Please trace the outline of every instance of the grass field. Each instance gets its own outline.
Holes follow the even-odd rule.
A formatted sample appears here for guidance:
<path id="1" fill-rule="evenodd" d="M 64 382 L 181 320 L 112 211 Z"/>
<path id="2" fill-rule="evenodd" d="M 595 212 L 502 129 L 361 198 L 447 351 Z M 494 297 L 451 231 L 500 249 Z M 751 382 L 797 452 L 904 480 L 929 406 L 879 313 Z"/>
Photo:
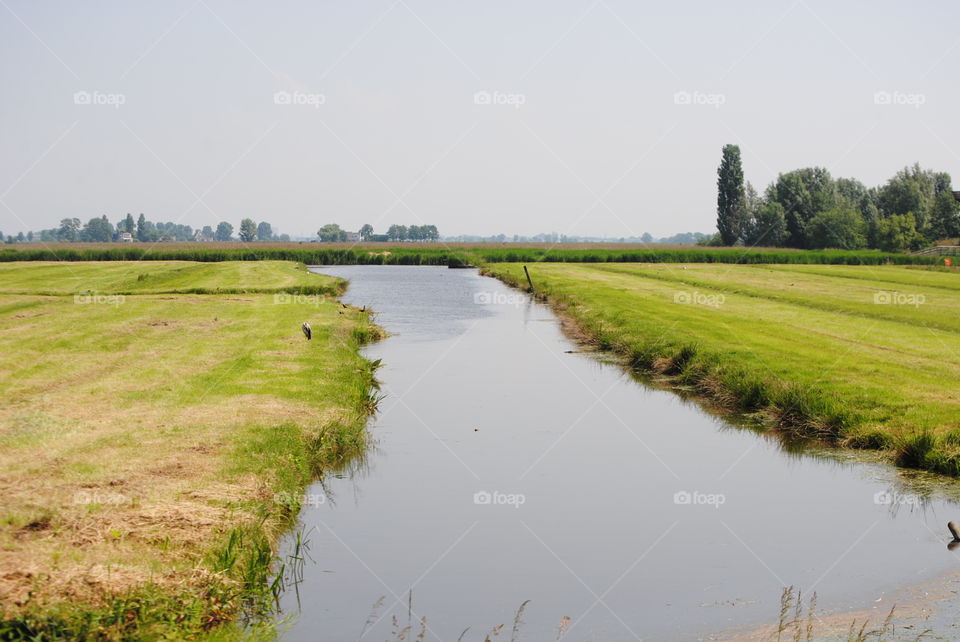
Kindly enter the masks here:
<path id="1" fill-rule="evenodd" d="M 636 369 L 666 376 L 711 398 L 714 404 L 732 411 L 756 413 L 794 435 L 822 438 L 841 445 L 888 449 L 900 464 L 956 475 L 960 472 L 960 271 L 892 266 L 561 264 L 539 264 L 530 267 L 536 291 L 574 320 L 595 345 L 621 353 Z M 520 264 L 492 264 L 485 270 L 519 287 L 528 287 Z"/>
<path id="2" fill-rule="evenodd" d="M 40 631 L 69 638 L 98 635 L 152 637 L 174 630 L 179 639 L 268 604 L 271 549 L 299 511 L 303 489 L 321 470 L 339 467 L 365 450 L 365 420 L 375 406 L 374 366 L 360 357 L 357 346 L 379 334 L 366 315 L 322 294 L 288 294 L 292 292 L 339 292 L 343 282 L 306 272 L 302 265 L 278 262 L 202 264 L 197 263 L 7 264 L 0 269 L 0 373 L 4 401 L 0 414 L 0 639 L 28 638 Z M 173 294 L 196 289 L 249 292 L 245 294 Z M 313 341 L 306 341 L 299 327 L 304 320 L 312 323 Z"/>

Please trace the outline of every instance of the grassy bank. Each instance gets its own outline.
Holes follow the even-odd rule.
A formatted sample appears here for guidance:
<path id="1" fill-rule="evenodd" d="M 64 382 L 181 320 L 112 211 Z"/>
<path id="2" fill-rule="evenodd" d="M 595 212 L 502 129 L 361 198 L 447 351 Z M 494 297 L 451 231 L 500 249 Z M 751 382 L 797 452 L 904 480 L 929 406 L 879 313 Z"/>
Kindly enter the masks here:
<path id="1" fill-rule="evenodd" d="M 852 251 L 840 250 L 803 251 L 774 248 L 706 248 L 690 246 L 591 244 L 571 244 L 524 246 L 513 244 L 441 244 L 324 244 L 320 243 L 254 244 L 221 243 L 101 244 L 72 243 L 49 245 L 32 244 L 0 249 L 0 262 L 27 261 L 166 261 L 177 260 L 207 262 L 279 260 L 318 265 L 363 264 L 430 265 L 459 265 L 495 262 L 650 263 L 706 263 L 868 265 L 899 264 L 935 265 L 943 263 L 941 257 L 886 253 L 873 250 Z"/>
<path id="2" fill-rule="evenodd" d="M 731 412 L 752 413 L 793 436 L 821 439 L 839 445 L 887 449 L 899 464 L 960 476 L 960 302 L 960 273 L 895 266 L 705 265 L 578 265 L 538 264 L 530 267 L 537 293 L 574 321 L 594 345 L 621 354 L 636 370 L 660 376 L 710 399 L 713 405 Z M 521 265 L 493 264 L 485 271 L 517 287 L 528 287 Z"/>
<path id="3" fill-rule="evenodd" d="M 213 630 L 229 634 L 220 624 L 268 610 L 273 596 L 268 581 L 276 540 L 293 524 L 305 486 L 320 473 L 343 466 L 365 450 L 365 420 L 376 404 L 374 366 L 359 356 L 358 347 L 380 333 L 364 312 L 344 307 L 327 295 L 341 291 L 343 281 L 307 273 L 301 264 L 262 263 L 201 265 L 185 263 L 29 264 L 3 266 L 0 281 L 0 367 L 4 398 L 0 419 L 0 639 L 190 637 Z M 313 326 L 313 341 L 306 341 L 299 327 L 304 320 Z"/>

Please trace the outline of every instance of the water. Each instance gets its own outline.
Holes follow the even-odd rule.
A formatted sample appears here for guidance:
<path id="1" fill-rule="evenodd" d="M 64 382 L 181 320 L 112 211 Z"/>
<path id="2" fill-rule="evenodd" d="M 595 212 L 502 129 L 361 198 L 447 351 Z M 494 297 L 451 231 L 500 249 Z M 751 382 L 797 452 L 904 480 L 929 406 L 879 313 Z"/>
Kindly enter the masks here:
<path id="1" fill-rule="evenodd" d="M 718 630 L 776 620 L 781 589 L 789 584 L 817 594 L 825 611 L 868 606 L 899 588 L 953 569 L 953 553 L 946 551 L 945 523 L 960 512 L 938 493 L 924 499 L 916 495 L 926 477 L 848 458 L 787 452 L 776 440 L 726 423 L 670 392 L 641 385 L 617 366 L 575 351 L 550 310 L 474 271 L 423 267 L 353 266 L 315 269 L 351 280 L 345 301 L 373 308 L 392 337 L 367 349 L 369 358 L 381 358 L 384 401 L 371 429 L 377 444 L 356 472 L 325 480 L 308 491 L 325 501 L 304 508 L 301 518 L 312 556 L 298 590 L 283 594 L 283 613 L 295 616 L 284 640 L 357 640 L 378 598 L 385 598 L 363 640 L 391 640 L 392 622 L 428 617 L 427 639 L 455 640 L 469 626 L 465 640 L 481 640 L 494 625 L 506 623 L 501 639 L 509 639 L 515 611 L 526 599 L 522 640 L 553 640 L 564 615 L 572 621 L 565 640 L 692 639 Z"/>

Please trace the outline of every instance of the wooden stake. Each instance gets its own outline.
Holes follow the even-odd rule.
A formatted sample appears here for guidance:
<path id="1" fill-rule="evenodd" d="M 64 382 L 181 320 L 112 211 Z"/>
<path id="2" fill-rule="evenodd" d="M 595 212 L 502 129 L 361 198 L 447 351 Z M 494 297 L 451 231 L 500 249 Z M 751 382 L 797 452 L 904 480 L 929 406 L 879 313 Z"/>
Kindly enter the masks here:
<path id="1" fill-rule="evenodd" d="M 523 267 L 529 286 L 529 290 L 531 293 L 534 292 L 534 287 L 527 265 L 524 265 Z"/>

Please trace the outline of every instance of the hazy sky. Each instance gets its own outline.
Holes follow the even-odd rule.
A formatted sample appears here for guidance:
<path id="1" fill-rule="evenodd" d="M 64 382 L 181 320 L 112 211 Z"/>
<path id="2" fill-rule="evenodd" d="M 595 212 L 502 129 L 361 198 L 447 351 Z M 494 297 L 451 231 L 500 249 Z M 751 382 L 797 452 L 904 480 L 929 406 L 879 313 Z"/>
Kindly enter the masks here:
<path id="1" fill-rule="evenodd" d="M 555 232 L 599 236 L 661 235 L 714 229 L 716 171 L 723 143 L 740 144 L 747 178 L 760 190 L 780 172 L 816 164 L 874 186 L 913 161 L 960 177 L 960 2 L 629 2 L 625 0 L 246 2 L 203 0 L 56 2 L 0 0 L 0 229 L 5 233 L 55 226 L 62 217 L 108 216 L 113 222 L 128 212 L 197 226 L 264 218 L 291 235 L 310 234 L 329 221 L 354 230 L 367 221 L 380 231 L 391 223 L 434 223 L 444 235 Z"/>

